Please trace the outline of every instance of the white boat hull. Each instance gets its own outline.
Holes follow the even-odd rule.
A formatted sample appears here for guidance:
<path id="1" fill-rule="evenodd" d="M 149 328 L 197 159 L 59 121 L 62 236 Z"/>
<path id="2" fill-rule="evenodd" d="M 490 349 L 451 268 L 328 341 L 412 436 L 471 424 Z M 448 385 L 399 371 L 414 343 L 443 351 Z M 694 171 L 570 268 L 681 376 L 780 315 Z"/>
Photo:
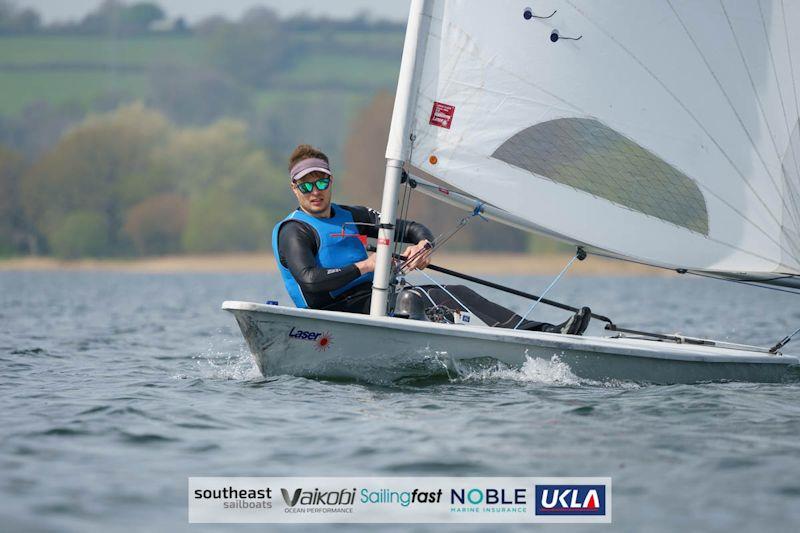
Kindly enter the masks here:
<path id="1" fill-rule="evenodd" d="M 350 379 L 383 383 L 409 378 L 452 375 L 466 365 L 494 360 L 518 368 L 530 357 L 551 360 L 555 355 L 579 378 L 601 381 L 618 380 L 664 384 L 721 381 L 777 382 L 796 377 L 800 360 L 795 356 L 697 345 L 660 342 L 640 339 L 575 336 L 474 326 L 453 325 L 337 312 L 301 309 L 244 302 L 227 301 L 221 307 L 234 315 L 263 376 L 290 375 L 315 378 Z"/>

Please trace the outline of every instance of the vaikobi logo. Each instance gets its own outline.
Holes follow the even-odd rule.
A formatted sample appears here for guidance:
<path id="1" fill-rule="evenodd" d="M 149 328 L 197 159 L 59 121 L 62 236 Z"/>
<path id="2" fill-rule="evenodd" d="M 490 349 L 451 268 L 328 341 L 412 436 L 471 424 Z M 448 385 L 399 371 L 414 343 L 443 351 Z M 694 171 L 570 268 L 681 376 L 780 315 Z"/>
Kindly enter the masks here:
<path id="1" fill-rule="evenodd" d="M 281 493 L 286 506 L 285 513 L 352 513 L 356 495 L 356 488 L 348 489 L 323 491 L 318 488 L 307 490 L 300 488 L 290 491 L 281 487 Z"/>
<path id="2" fill-rule="evenodd" d="M 535 489 L 535 515 L 540 516 L 606 516 L 606 486 L 593 484 L 574 484 L 542 485 L 536 484 Z"/>

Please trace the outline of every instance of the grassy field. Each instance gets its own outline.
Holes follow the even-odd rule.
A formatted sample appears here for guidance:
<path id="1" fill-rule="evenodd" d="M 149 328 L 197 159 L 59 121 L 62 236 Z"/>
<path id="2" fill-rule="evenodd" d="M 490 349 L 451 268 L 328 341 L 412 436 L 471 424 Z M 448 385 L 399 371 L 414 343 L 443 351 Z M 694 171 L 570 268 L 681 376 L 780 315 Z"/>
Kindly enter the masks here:
<path id="1" fill-rule="evenodd" d="M 321 87 L 327 84 L 362 87 L 367 90 L 394 86 L 399 70 L 399 60 L 395 63 L 385 60 L 341 54 L 326 54 L 310 55 L 302 59 L 288 71 L 276 77 L 275 81 L 276 85 L 302 86 L 304 84 Z"/>
<path id="2" fill-rule="evenodd" d="M 77 105 L 87 108 L 93 100 L 111 92 L 122 93 L 135 97 L 143 96 L 147 91 L 148 81 L 146 75 L 124 73 L 118 74 L 99 72 L 62 72 L 56 71 L 4 72 L 0 69 L 0 114 L 13 115 L 18 113 L 31 103 L 38 101 L 46 101 L 57 106 L 66 104 Z"/>
<path id="3" fill-rule="evenodd" d="M 303 91 L 284 89 L 257 92 L 254 101 L 257 110 L 264 110 L 289 105 L 295 105 L 299 103 L 333 102 L 344 107 L 345 114 L 349 116 L 369 103 L 371 93 L 365 93 L 339 89 L 311 89 Z"/>
<path id="4" fill-rule="evenodd" d="M 109 93 L 123 94 L 131 97 L 144 98 L 147 94 L 149 69 L 157 64 L 172 63 L 187 65 L 198 65 L 204 60 L 204 45 L 199 40 L 188 36 L 163 36 L 132 38 L 115 40 L 92 36 L 15 36 L 0 38 L 0 114 L 15 115 L 33 102 L 45 101 L 54 105 L 78 105 L 86 107 L 95 99 Z"/>
<path id="5" fill-rule="evenodd" d="M 0 37 L 0 66 L 13 65 L 40 66 L 47 67 L 53 65 L 113 65 L 146 67 L 159 62 L 175 62 L 183 64 L 198 64 L 203 62 L 205 49 L 203 43 L 197 38 L 190 36 L 153 36 L 117 39 L 94 36 L 43 36 L 10 36 Z"/>
<path id="6" fill-rule="evenodd" d="M 397 51 L 399 60 L 399 54 L 402 49 L 402 45 L 404 40 L 404 32 L 399 31 L 394 33 L 353 31 L 332 33 L 330 32 L 307 31 L 300 33 L 296 33 L 293 38 L 298 39 L 307 44 L 343 44 L 367 47 L 371 50 L 382 49 L 388 49 Z"/>
<path id="7" fill-rule="evenodd" d="M 95 99 L 109 93 L 124 94 L 132 98 L 148 98 L 150 69 L 161 64 L 200 66 L 207 62 L 207 49 L 201 38 L 189 35 L 152 36 L 114 39 L 92 36 L 44 36 L 0 36 L 0 114 L 9 116 L 17 114 L 30 104 L 42 100 L 57 105 L 74 104 L 86 107 Z M 297 35 L 293 38 L 312 46 L 311 50 L 285 71 L 275 76 L 273 87 L 251 93 L 259 108 L 269 105 L 279 106 L 297 97 L 319 98 L 329 91 L 345 97 L 351 110 L 363 104 L 367 96 L 379 88 L 393 89 L 398 71 L 402 34 L 365 33 L 355 32 L 327 36 L 313 33 Z M 313 52 L 324 48 L 327 41 L 352 48 L 350 52 Z M 363 49 L 364 54 L 353 53 L 352 49 Z M 392 50 L 397 50 L 397 57 L 393 58 Z"/>

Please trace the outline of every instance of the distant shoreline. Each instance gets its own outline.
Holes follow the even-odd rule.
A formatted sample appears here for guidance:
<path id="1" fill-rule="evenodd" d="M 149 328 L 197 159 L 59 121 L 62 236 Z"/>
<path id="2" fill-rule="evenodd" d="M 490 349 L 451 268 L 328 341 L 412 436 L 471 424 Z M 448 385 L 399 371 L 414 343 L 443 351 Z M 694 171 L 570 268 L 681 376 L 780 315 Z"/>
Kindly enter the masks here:
<path id="1" fill-rule="evenodd" d="M 25 257 L 0 260 L 0 271 L 99 271 L 145 273 L 268 273 L 277 271 L 273 255 L 266 253 L 236 253 L 238 254 L 183 255 L 143 258 L 62 260 L 46 257 Z M 545 275 L 558 273 L 569 259 L 569 255 L 557 254 L 535 255 L 500 253 L 449 253 L 434 256 L 434 264 L 472 274 L 511 275 Z M 597 276 L 659 276 L 672 275 L 669 271 L 626 262 L 590 256 L 586 261 L 575 263 L 570 275 Z"/>

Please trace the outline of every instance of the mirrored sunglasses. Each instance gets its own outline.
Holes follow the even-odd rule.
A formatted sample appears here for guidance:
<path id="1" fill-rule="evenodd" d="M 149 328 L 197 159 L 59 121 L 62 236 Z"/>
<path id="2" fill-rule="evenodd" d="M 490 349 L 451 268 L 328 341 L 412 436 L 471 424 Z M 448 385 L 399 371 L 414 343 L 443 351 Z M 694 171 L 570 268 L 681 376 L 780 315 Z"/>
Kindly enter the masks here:
<path id="1" fill-rule="evenodd" d="M 312 192 L 315 186 L 320 191 L 324 191 L 328 188 L 330 184 L 331 178 L 325 177 L 326 178 L 321 178 L 313 182 L 305 182 L 297 183 L 296 186 L 301 192 L 303 194 L 308 194 Z"/>

